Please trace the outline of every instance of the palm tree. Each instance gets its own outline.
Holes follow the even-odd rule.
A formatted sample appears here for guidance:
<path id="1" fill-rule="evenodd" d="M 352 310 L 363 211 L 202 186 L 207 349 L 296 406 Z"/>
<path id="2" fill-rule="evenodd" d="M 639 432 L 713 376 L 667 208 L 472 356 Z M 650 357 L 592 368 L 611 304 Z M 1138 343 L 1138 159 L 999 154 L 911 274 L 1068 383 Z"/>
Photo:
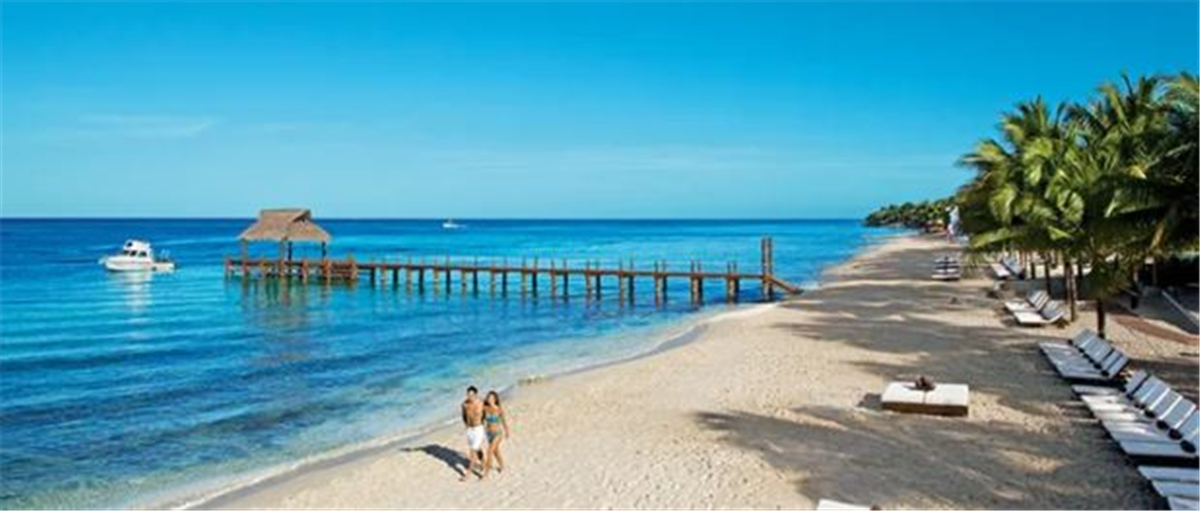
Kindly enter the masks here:
<path id="1" fill-rule="evenodd" d="M 1070 151 L 1075 148 L 1073 124 L 1066 122 L 1067 105 L 1058 105 L 1053 114 L 1040 97 L 1033 101 L 1019 104 L 1016 112 L 1004 115 L 1001 125 L 1003 141 L 989 139 L 978 144 L 975 151 L 963 157 L 960 163 L 977 171 L 976 178 L 959 192 L 958 198 L 960 209 L 966 212 L 963 220 L 966 230 L 973 233 L 972 248 L 977 251 L 990 252 L 1014 248 L 1039 253 L 1046 264 L 1044 275 L 1048 292 L 1051 284 L 1049 262 L 1055 254 L 1070 269 L 1069 249 L 1077 232 L 1079 215 L 1072 212 L 1075 205 L 1069 198 L 1056 197 L 1048 193 L 1048 186 Z M 1076 315 L 1074 295 L 1068 288 L 1072 321 Z M 979 214 L 984 208 L 988 214 Z"/>
<path id="2" fill-rule="evenodd" d="M 1187 214 L 1178 211 L 1180 206 L 1169 202 L 1181 189 L 1167 170 L 1166 158 L 1172 138 L 1165 108 L 1162 101 L 1162 79 L 1144 76 L 1135 82 L 1124 76 L 1123 87 L 1112 84 L 1101 85 L 1099 98 L 1086 105 L 1072 108 L 1072 118 L 1082 126 L 1079 149 L 1069 162 L 1063 187 L 1081 198 L 1084 208 L 1081 227 L 1084 234 L 1078 247 L 1080 256 L 1092 267 L 1088 279 L 1089 291 L 1096 303 L 1098 332 L 1103 336 L 1106 329 L 1105 302 L 1130 282 L 1132 273 L 1142 265 L 1146 257 L 1159 253 L 1177 238 L 1179 219 Z"/>

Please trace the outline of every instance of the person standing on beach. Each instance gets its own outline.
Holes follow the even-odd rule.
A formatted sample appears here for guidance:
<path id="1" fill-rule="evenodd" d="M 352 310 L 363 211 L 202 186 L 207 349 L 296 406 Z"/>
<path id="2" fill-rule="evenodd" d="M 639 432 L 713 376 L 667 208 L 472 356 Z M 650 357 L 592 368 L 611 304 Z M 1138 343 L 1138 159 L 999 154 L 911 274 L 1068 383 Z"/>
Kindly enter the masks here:
<path id="1" fill-rule="evenodd" d="M 488 440 L 488 448 L 484 458 L 483 471 L 480 478 L 485 479 L 493 462 L 497 464 L 497 472 L 504 472 L 504 463 L 500 450 L 501 444 L 505 438 L 510 436 L 509 426 L 506 415 L 500 403 L 500 399 L 497 392 L 493 390 L 488 392 L 484 400 L 483 409 L 483 418 Z"/>
<path id="2" fill-rule="evenodd" d="M 468 446 L 467 455 L 469 465 L 459 480 L 465 481 L 473 473 L 481 473 L 482 469 L 477 472 L 477 466 L 482 468 L 487 445 L 487 437 L 483 422 L 484 403 L 478 398 L 478 391 L 476 387 L 468 386 L 466 393 L 466 398 L 462 404 L 462 419 L 465 427 Z"/>

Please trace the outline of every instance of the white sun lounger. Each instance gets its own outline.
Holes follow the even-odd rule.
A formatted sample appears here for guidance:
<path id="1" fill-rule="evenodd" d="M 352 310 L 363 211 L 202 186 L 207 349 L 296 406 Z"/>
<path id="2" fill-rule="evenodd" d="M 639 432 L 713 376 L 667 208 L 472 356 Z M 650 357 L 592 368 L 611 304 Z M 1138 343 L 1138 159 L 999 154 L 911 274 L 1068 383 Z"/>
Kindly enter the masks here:
<path id="1" fill-rule="evenodd" d="M 1001 262 L 1007 271 L 1015 278 L 1020 279 L 1024 278 L 1025 269 L 1024 267 L 1017 258 L 1010 256 L 1002 259 Z"/>
<path id="2" fill-rule="evenodd" d="M 1067 343 L 1053 342 L 1042 342 L 1038 343 L 1039 348 L 1051 363 L 1057 367 L 1067 365 L 1076 365 L 1089 363 L 1094 364 L 1101 362 L 1113 348 L 1089 330 L 1084 329 Z"/>
<path id="3" fill-rule="evenodd" d="M 1102 382 L 1113 383 L 1129 363 L 1129 357 L 1115 350 L 1102 362 L 1099 369 L 1093 366 L 1061 367 L 1055 366 L 1061 377 L 1069 380 L 1098 383 Z"/>
<path id="4" fill-rule="evenodd" d="M 1101 340 L 1098 334 L 1090 329 L 1084 328 L 1072 338 L 1067 341 L 1070 343 L 1080 349 L 1084 349 L 1087 343 L 1097 340 Z"/>
<path id="5" fill-rule="evenodd" d="M 1050 295 L 1042 289 L 1031 293 L 1024 299 L 1005 301 L 1005 307 L 1011 314 L 1019 311 L 1034 312 L 1039 311 L 1045 307 L 1050 301 Z"/>
<path id="6" fill-rule="evenodd" d="M 1195 405 L 1191 405 L 1191 411 L 1181 420 L 1175 417 L 1166 418 L 1153 424 L 1137 423 L 1104 423 L 1105 428 L 1113 439 L 1119 442 L 1124 441 L 1177 441 L 1200 427 L 1200 415 L 1195 414 Z"/>
<path id="7" fill-rule="evenodd" d="M 1144 371 L 1133 371 L 1120 388 L 1109 386 L 1092 385 L 1082 384 L 1073 385 L 1072 389 L 1078 396 L 1118 396 L 1128 398 L 1132 398 L 1150 378 L 1149 374 Z"/>
<path id="8" fill-rule="evenodd" d="M 1173 399 L 1182 399 L 1166 383 L 1156 377 L 1152 377 L 1130 396 L 1084 396 L 1080 399 L 1095 413 L 1130 413 L 1151 418 L 1165 414 L 1174 403 Z"/>
<path id="9" fill-rule="evenodd" d="M 1103 363 L 1114 351 L 1111 345 L 1101 342 L 1091 342 L 1086 349 L 1080 350 L 1066 344 L 1047 342 L 1039 343 L 1039 348 L 1050 362 L 1058 369 L 1081 367 L 1094 367 Z"/>
<path id="10" fill-rule="evenodd" d="M 1200 500 L 1200 486 L 1193 482 L 1150 481 L 1153 487 L 1157 493 L 1165 498 L 1179 498 L 1193 501 Z"/>
<path id="11" fill-rule="evenodd" d="M 1200 500 L 1196 500 L 1173 497 L 1168 497 L 1168 505 L 1171 510 L 1192 511 L 1200 510 Z"/>
<path id="12" fill-rule="evenodd" d="M 1180 498 L 1191 501 L 1200 500 L 1200 496 L 1197 492 L 1200 484 L 1200 471 L 1195 467 L 1182 468 L 1176 467 L 1142 466 L 1137 469 L 1146 480 L 1150 482 L 1156 492 L 1165 499 Z"/>
<path id="13" fill-rule="evenodd" d="M 1194 467 L 1198 459 L 1195 447 L 1200 441 L 1200 431 L 1193 430 L 1191 434 L 1185 437 L 1180 441 L 1123 441 L 1118 443 L 1123 452 L 1132 457 L 1143 459 L 1152 459 L 1158 462 L 1186 463 Z"/>
<path id="14" fill-rule="evenodd" d="M 1168 498 L 1174 497 L 1190 500 L 1200 500 L 1200 487 L 1194 482 L 1181 482 L 1151 481 L 1152 485 L 1157 493 L 1162 496 Z"/>
<path id="15" fill-rule="evenodd" d="M 1147 480 L 1156 481 L 1168 481 L 1200 483 L 1200 469 L 1194 467 L 1190 468 L 1170 467 L 1148 466 L 1142 466 L 1137 469 Z"/>
<path id="16" fill-rule="evenodd" d="M 1065 317 L 1065 313 L 1058 302 L 1051 300 L 1045 307 L 1039 311 L 1021 311 L 1013 312 L 1013 315 L 1019 325 L 1024 326 L 1041 326 L 1053 324 L 1059 322 Z"/>
<path id="17" fill-rule="evenodd" d="M 1151 483 L 1157 493 L 1166 498 L 1179 498 L 1193 501 L 1200 500 L 1200 487 L 1194 482 L 1175 482 L 1151 481 Z"/>

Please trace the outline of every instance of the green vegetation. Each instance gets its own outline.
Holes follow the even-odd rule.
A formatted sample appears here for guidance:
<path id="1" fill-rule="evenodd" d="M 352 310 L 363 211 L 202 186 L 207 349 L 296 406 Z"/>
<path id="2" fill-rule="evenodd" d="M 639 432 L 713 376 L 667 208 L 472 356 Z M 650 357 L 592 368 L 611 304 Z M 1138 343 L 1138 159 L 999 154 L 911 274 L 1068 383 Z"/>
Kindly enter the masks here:
<path id="1" fill-rule="evenodd" d="M 874 227 L 887 226 L 928 229 L 946 225 L 948 209 L 953 205 L 953 198 L 944 198 L 932 201 L 924 201 L 916 203 L 908 202 L 898 205 L 889 205 L 881 208 L 868 215 L 865 221 L 865 225 Z"/>
<path id="2" fill-rule="evenodd" d="M 1076 319 L 1076 305 L 1079 298 L 1078 276 L 1087 268 L 1086 283 L 1091 299 L 1096 300 L 1099 333 L 1105 334 L 1104 301 L 1126 286 L 1147 257 L 1160 257 L 1183 250 L 1196 250 L 1198 243 L 1200 186 L 1198 182 L 1198 100 L 1196 76 L 1185 73 L 1170 77 L 1123 78 L 1121 84 L 1104 83 L 1087 103 L 1049 106 L 1040 98 L 1018 104 L 1013 112 L 1002 114 L 998 138 L 982 140 L 959 163 L 975 171 L 975 177 L 957 193 L 963 231 L 970 236 L 970 249 L 979 252 L 1017 251 L 1041 256 L 1047 275 L 1052 267 L 1062 265 L 1072 320 Z"/>

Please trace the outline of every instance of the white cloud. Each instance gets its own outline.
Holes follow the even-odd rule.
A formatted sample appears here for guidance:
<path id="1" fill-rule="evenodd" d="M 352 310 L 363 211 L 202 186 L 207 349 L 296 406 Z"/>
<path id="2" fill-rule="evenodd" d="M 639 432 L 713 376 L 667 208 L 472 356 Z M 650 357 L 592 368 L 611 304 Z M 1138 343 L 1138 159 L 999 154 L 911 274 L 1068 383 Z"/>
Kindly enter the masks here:
<path id="1" fill-rule="evenodd" d="M 84 115 L 80 119 L 80 132 L 93 136 L 109 136 L 131 138 L 180 139 L 200 136 L 218 124 L 219 120 L 214 117 L 155 115 L 101 114 Z"/>

